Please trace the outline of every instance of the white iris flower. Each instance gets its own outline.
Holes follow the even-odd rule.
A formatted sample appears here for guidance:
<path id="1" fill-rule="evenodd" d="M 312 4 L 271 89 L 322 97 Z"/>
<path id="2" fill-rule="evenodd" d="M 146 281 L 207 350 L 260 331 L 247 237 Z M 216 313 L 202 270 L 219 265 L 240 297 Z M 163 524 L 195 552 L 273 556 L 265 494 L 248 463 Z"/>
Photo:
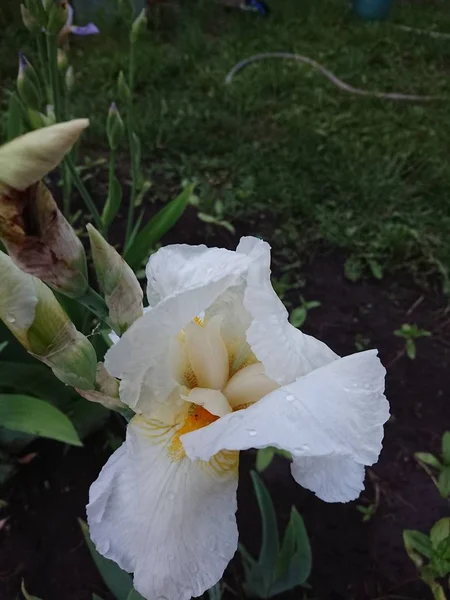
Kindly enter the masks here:
<path id="1" fill-rule="evenodd" d="M 146 598 L 153 600 L 187 600 L 200 595 L 219 580 L 237 548 L 238 534 L 235 517 L 239 450 L 272 446 L 292 452 L 292 474 L 296 481 L 328 502 L 345 502 L 356 498 L 363 489 L 364 467 L 376 463 L 382 446 L 383 426 L 390 413 L 384 393 L 385 370 L 373 350 L 341 358 L 324 344 L 289 325 L 287 312 L 270 284 L 270 245 L 251 236 L 242 239 L 236 251 L 200 246 L 175 245 L 162 248 L 150 258 L 147 268 L 149 308 L 107 353 L 105 363 L 110 374 L 120 379 L 120 399 L 137 413 L 128 426 L 126 441 L 111 457 L 90 489 L 90 500 L 87 510 L 91 535 L 99 552 L 134 574 L 134 587 Z"/>

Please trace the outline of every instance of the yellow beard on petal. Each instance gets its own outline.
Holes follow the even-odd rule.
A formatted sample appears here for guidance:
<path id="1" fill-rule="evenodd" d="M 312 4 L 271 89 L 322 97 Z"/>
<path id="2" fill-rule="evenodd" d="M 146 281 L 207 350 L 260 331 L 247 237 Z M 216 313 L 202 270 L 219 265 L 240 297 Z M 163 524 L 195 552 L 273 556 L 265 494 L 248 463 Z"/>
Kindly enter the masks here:
<path id="1" fill-rule="evenodd" d="M 184 434 L 200 429 L 216 421 L 219 417 L 212 414 L 204 408 L 194 404 L 191 404 L 188 415 L 181 427 L 177 430 L 172 439 L 168 448 L 169 457 L 175 462 L 181 460 L 186 457 L 186 454 L 180 438 Z M 221 475 L 229 473 L 231 471 L 237 471 L 239 464 L 239 451 L 221 451 L 206 462 L 202 461 L 198 461 L 198 463 L 213 470 L 216 475 Z"/>
<path id="2" fill-rule="evenodd" d="M 179 460 L 185 457 L 185 453 L 184 448 L 180 440 L 180 436 L 202 428 L 216 421 L 219 417 L 212 414 L 202 407 L 194 404 L 190 404 L 189 413 L 183 424 L 177 431 L 173 437 L 168 450 L 172 460 Z"/>

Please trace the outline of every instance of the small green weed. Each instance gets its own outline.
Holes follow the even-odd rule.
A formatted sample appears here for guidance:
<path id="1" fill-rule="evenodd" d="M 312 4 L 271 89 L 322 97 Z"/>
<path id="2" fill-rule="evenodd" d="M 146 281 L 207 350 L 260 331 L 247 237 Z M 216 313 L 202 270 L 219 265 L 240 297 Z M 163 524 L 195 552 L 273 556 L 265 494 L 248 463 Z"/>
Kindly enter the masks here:
<path id="1" fill-rule="evenodd" d="M 404 350 L 409 359 L 413 360 L 417 357 L 416 340 L 423 337 L 428 337 L 432 335 L 431 332 L 424 329 L 419 328 L 416 324 L 403 324 L 399 329 L 394 331 L 394 335 L 403 339 L 404 341 Z"/>
<path id="2" fill-rule="evenodd" d="M 297 328 L 301 328 L 304 324 L 307 318 L 308 312 L 313 309 L 321 306 L 320 302 L 315 300 L 307 301 L 301 296 L 301 305 L 292 311 L 290 317 L 290 322 L 293 326 Z"/>
<path id="3" fill-rule="evenodd" d="M 443 436 L 441 443 L 441 455 L 440 459 L 430 453 L 422 452 L 418 452 L 414 454 L 415 458 L 432 479 L 443 498 L 450 498 L 450 431 L 446 431 Z M 434 472 L 438 473 L 436 478 Z"/>

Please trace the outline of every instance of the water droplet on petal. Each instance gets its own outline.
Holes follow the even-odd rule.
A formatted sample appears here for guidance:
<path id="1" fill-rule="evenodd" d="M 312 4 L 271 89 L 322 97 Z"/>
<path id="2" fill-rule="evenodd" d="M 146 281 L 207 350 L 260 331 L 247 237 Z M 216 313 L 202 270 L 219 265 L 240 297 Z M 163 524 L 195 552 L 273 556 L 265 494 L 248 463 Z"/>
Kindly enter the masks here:
<path id="1" fill-rule="evenodd" d="M 175 498 L 175 493 L 173 492 L 168 492 L 167 496 L 169 500 L 174 500 Z"/>
<path id="2" fill-rule="evenodd" d="M 256 430 L 252 429 L 249 429 L 247 430 L 250 437 L 251 435 L 252 437 L 257 435 L 257 434 Z"/>
<path id="3" fill-rule="evenodd" d="M 6 315 L 6 321 L 10 323 L 15 323 L 16 320 L 14 316 L 10 314 Z"/>
<path id="4" fill-rule="evenodd" d="M 303 453 L 309 451 L 310 447 L 306 444 L 299 446 L 294 449 L 294 453 L 295 452 Z"/>
<path id="5" fill-rule="evenodd" d="M 288 402 L 292 402 L 294 400 L 294 396 L 290 394 L 286 396 L 287 403 Z"/>
<path id="6" fill-rule="evenodd" d="M 368 390 L 369 388 L 370 390 L 370 384 L 368 383 L 367 382 L 364 386 L 364 388 Z"/>
<path id="7" fill-rule="evenodd" d="M 199 569 L 197 565 L 195 564 L 193 564 L 192 567 L 192 571 L 193 573 L 197 573 Z"/>
<path id="8" fill-rule="evenodd" d="M 155 598 L 157 599 L 155 600 L 168 600 L 168 598 L 164 596 L 159 596 Z"/>
<path id="9" fill-rule="evenodd" d="M 210 537 L 207 542 L 207 546 L 208 550 L 213 551 L 216 549 L 216 540 L 215 536 L 210 536 Z"/>

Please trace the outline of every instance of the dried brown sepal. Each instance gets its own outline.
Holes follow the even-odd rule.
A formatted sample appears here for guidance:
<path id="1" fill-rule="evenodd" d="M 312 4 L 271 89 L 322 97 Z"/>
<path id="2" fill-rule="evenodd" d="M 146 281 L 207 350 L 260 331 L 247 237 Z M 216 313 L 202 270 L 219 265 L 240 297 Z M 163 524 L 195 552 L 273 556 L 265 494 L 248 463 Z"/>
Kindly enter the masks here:
<path id="1" fill-rule="evenodd" d="M 81 243 L 70 225 L 58 208 L 50 191 L 41 181 L 22 191 L 0 185 L 0 236 L 14 262 L 25 272 L 37 277 L 59 291 L 71 297 L 80 297 L 87 291 L 88 281 L 85 252 Z"/>

